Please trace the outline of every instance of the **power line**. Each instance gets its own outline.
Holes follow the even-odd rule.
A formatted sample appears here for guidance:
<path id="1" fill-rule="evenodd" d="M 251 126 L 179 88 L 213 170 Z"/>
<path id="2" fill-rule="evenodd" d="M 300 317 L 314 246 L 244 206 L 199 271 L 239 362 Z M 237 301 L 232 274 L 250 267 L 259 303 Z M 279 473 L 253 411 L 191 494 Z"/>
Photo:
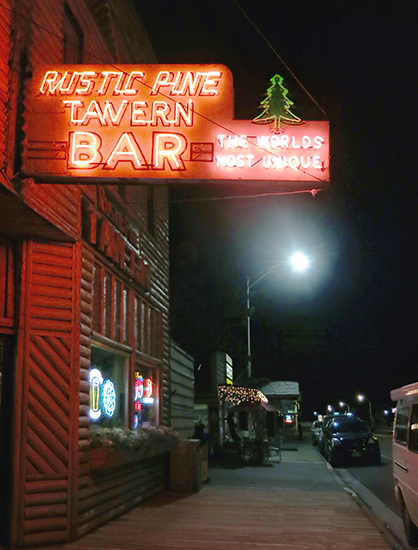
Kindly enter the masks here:
<path id="1" fill-rule="evenodd" d="M 240 11 L 250 24 L 256 31 L 271 50 L 299 85 L 308 96 L 328 119 L 328 116 L 324 109 L 321 106 L 303 85 L 297 77 L 279 54 L 267 38 L 252 20 L 240 5 L 237 0 L 232 0 L 232 1 Z"/>

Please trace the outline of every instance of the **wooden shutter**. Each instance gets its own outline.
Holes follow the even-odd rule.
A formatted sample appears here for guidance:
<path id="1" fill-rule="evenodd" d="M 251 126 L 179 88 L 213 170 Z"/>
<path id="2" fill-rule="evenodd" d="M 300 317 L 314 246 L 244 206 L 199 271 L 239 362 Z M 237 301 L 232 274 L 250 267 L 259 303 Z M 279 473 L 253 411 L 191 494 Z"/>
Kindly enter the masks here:
<path id="1" fill-rule="evenodd" d="M 23 353 L 20 363 L 22 379 L 20 471 L 19 476 L 21 481 L 18 495 L 17 542 L 20 547 L 68 541 L 70 537 L 72 512 L 75 504 L 72 500 L 77 481 L 78 425 L 79 351 L 80 347 L 79 316 L 80 262 L 79 244 L 48 244 L 29 241 L 26 248 L 22 287 L 22 308 L 21 325 L 23 329 L 20 343 Z"/>

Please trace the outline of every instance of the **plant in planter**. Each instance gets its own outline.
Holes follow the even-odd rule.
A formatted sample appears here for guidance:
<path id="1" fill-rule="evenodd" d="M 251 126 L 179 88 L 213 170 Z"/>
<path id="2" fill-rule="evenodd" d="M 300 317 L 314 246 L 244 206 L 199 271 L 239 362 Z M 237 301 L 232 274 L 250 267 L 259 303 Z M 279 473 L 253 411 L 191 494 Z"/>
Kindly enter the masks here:
<path id="1" fill-rule="evenodd" d="M 157 426 L 159 427 L 151 428 L 147 429 L 148 434 L 149 438 L 149 449 L 148 453 L 150 456 L 153 455 L 158 454 L 172 450 L 176 446 L 180 436 L 178 433 L 171 428 L 164 426 Z"/>
<path id="2" fill-rule="evenodd" d="M 92 427 L 90 434 L 90 464 L 92 470 L 100 470 L 120 465 L 124 463 L 137 462 L 145 458 L 157 455 L 169 451 L 175 447 L 179 438 L 179 434 L 172 429 L 164 426 L 152 428 L 139 428 L 136 430 L 131 430 L 127 428 L 105 427 Z"/>

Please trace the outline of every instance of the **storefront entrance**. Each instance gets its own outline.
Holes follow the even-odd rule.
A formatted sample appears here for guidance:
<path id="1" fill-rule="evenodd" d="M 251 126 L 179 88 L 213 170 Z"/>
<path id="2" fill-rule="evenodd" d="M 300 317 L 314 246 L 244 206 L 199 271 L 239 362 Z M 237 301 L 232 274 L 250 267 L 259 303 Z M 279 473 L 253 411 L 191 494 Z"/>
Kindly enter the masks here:
<path id="1" fill-rule="evenodd" d="M 11 421 L 12 399 L 12 338 L 7 335 L 0 334 L 0 466 L 0 510 L 2 511 L 0 515 L 0 546 L 8 544 L 9 538 L 8 527 L 10 523 L 9 518 L 10 486 L 9 481 L 11 477 Z"/>

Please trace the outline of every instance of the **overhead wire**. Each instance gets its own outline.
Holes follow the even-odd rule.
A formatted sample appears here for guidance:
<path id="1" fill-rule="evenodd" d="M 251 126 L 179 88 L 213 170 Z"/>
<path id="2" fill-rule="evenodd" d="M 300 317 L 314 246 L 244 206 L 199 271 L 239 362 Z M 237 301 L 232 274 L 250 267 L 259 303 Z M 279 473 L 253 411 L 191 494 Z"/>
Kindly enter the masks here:
<path id="1" fill-rule="evenodd" d="M 320 104 L 315 99 L 301 82 L 279 54 L 276 50 L 271 43 L 248 15 L 238 2 L 238 0 L 232 0 L 232 1 L 247 20 L 250 24 L 256 31 L 271 50 L 280 61 L 286 69 L 291 75 L 302 89 L 307 95 L 326 117 L 328 116 L 327 114 Z"/>
<path id="2" fill-rule="evenodd" d="M 239 198 L 251 198 L 269 195 L 283 195 L 305 193 L 310 193 L 314 196 L 322 189 L 314 187 L 311 189 L 288 191 L 280 191 L 272 193 L 264 193 L 256 195 L 240 196 L 234 196 L 218 198 L 200 199 L 201 200 L 225 200 Z M 32 17 L 21 13 L 15 8 L 11 8 L 0 2 L 0 7 L 12 13 L 16 16 L 26 20 L 44 31 L 44 32 L 61 40 L 62 36 L 34 21 Z M 225 131 L 235 136 L 240 136 L 236 132 L 205 115 L 197 111 L 193 110 L 194 114 Z M 117 64 L 108 61 L 91 51 L 85 50 L 88 54 L 102 63 L 114 68 L 123 74 L 130 75 Z M 232 0 L 237 6 L 251 24 L 269 45 L 287 69 L 288 67 L 264 36 L 258 28 L 240 6 L 236 0 Z M 300 167 L 289 165 L 293 169 L 308 175 L 319 182 L 324 183 L 322 179 Z M 280 156 L 247 139 L 248 143 L 260 151 L 269 153 L 269 155 L 280 158 Z M 165 94 L 159 90 L 158 94 L 176 104 L 180 102 Z M 152 89 L 150 85 L 135 77 L 132 79 L 147 88 Z M 292 73 L 291 73 L 300 85 L 304 89 L 302 85 Z M 306 92 L 309 96 L 316 103 L 307 91 Z M 326 114 L 322 107 L 321 111 Z M 74 46 L 77 44 L 69 42 Z M 195 198 L 190 200 L 194 202 Z"/>

